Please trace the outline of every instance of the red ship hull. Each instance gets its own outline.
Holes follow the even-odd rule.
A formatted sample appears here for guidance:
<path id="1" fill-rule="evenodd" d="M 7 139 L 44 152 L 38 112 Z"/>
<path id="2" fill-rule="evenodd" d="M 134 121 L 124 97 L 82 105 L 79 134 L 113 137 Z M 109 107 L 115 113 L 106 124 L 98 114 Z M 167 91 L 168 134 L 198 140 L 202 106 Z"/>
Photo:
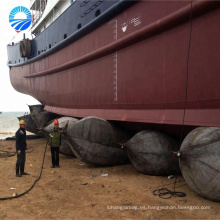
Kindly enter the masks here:
<path id="1" fill-rule="evenodd" d="M 192 7 L 189 1 L 142 1 L 135 4 L 108 22 L 81 38 L 55 53 L 41 60 L 18 67 L 11 67 L 10 72 L 11 83 L 17 91 L 33 96 L 42 103 L 47 111 L 75 117 L 96 116 L 108 120 L 170 125 L 181 125 L 183 121 L 184 108 L 186 102 L 185 120 L 184 125 L 189 126 L 220 126 L 220 46 L 219 41 L 220 31 L 219 27 L 220 15 L 219 3 L 206 1 L 193 2 Z M 189 20 L 192 11 L 192 21 Z"/>

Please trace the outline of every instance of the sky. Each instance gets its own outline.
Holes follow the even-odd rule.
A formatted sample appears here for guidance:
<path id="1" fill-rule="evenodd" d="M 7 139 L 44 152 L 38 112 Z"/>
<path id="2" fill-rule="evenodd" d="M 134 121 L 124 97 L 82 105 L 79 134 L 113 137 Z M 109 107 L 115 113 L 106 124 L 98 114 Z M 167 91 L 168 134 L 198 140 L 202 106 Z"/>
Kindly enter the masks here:
<path id="1" fill-rule="evenodd" d="M 0 47 L 0 102 L 0 111 L 4 112 L 15 111 L 21 111 L 28 112 L 29 110 L 28 105 L 40 104 L 37 100 L 30 96 L 17 92 L 12 86 L 10 82 L 9 73 L 9 69 L 7 65 L 7 59 L 8 61 L 7 52 L 7 44 L 11 43 L 12 41 L 16 42 L 15 39 L 13 41 L 14 36 L 16 36 L 16 40 L 23 38 L 23 33 L 27 35 L 30 33 L 28 29 L 18 34 L 15 31 L 9 24 L 9 14 L 12 9 L 17 6 L 23 6 L 30 9 L 30 0 L 8 0 L 4 1 L 0 1 L 0 16 L 1 24 Z"/>

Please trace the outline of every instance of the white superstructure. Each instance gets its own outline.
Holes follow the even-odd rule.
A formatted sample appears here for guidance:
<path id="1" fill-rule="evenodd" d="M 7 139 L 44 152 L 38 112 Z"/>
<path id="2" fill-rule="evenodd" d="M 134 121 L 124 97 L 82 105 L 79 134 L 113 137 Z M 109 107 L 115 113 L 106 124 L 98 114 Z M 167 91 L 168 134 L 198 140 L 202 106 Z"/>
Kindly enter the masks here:
<path id="1" fill-rule="evenodd" d="M 31 9 L 32 15 L 32 26 L 31 31 L 34 35 L 38 35 L 40 33 L 58 18 L 75 0 L 31 0 L 30 11 Z"/>

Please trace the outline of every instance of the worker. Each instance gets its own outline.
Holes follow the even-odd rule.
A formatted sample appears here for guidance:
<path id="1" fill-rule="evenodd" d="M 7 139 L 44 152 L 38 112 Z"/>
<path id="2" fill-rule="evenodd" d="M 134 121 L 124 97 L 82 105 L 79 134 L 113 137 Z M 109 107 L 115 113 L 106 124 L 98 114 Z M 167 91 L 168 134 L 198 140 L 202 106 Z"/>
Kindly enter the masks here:
<path id="1" fill-rule="evenodd" d="M 68 120 L 66 124 L 63 128 L 59 128 L 59 121 L 56 119 L 54 122 L 54 127 L 52 131 L 49 136 L 49 146 L 51 149 L 52 164 L 51 168 L 55 168 L 56 167 L 60 168 L 59 159 L 59 149 L 61 145 L 61 136 L 63 132 L 67 129 L 69 122 Z"/>
<path id="2" fill-rule="evenodd" d="M 29 175 L 28 173 L 24 172 L 25 163 L 26 157 L 26 152 L 25 152 L 27 148 L 26 137 L 25 125 L 25 121 L 24 120 L 20 120 L 19 122 L 20 128 L 17 130 L 16 135 L 16 151 L 17 155 L 16 168 L 16 177 L 22 177 L 22 175 Z"/>

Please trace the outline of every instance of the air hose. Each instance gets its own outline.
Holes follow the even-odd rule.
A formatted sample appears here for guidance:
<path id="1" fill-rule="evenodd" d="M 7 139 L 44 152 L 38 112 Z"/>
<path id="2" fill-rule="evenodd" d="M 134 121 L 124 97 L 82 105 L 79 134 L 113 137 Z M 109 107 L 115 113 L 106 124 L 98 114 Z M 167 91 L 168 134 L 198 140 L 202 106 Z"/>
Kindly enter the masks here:
<path id="1" fill-rule="evenodd" d="M 35 185 L 40 179 L 42 175 L 44 162 L 46 153 L 46 151 L 48 144 L 48 138 L 47 141 L 44 152 L 43 159 L 41 167 L 41 169 L 39 177 L 37 178 L 29 189 L 22 193 L 11 197 L 6 197 L 0 198 L 0 200 L 6 200 L 18 198 L 24 195 L 30 191 L 32 190 Z"/>
<path id="2" fill-rule="evenodd" d="M 184 109 L 182 125 L 180 139 L 180 145 L 182 141 L 183 130 L 185 119 L 186 106 L 187 102 L 188 94 L 188 84 L 189 66 L 189 58 L 191 45 L 192 27 L 192 0 L 191 1 L 190 19 L 190 23 L 189 40 L 188 50 L 187 59 L 187 64 L 186 81 L 186 93 L 185 98 Z M 177 179 L 177 175 L 175 178 L 174 185 L 174 190 L 172 191 L 166 188 L 163 188 L 157 189 L 153 191 L 153 195 L 155 195 L 159 196 L 159 197 L 164 199 L 168 199 L 172 197 L 184 197 L 187 195 L 183 192 L 176 192 L 175 188 L 176 188 Z M 181 154 L 177 155 L 179 157 L 180 155 Z"/>
<path id="3" fill-rule="evenodd" d="M 0 155 L 0 158 L 5 158 L 14 156 L 18 153 L 14 152 L 12 152 L 4 150 L 0 150 L 0 152 L 6 153 L 8 153 L 4 155 Z M 30 153 L 34 151 L 34 147 L 30 147 L 28 148 L 26 149 L 31 151 L 26 151 L 26 153 Z M 0 147 L 2 147 L 1 145 Z"/>

